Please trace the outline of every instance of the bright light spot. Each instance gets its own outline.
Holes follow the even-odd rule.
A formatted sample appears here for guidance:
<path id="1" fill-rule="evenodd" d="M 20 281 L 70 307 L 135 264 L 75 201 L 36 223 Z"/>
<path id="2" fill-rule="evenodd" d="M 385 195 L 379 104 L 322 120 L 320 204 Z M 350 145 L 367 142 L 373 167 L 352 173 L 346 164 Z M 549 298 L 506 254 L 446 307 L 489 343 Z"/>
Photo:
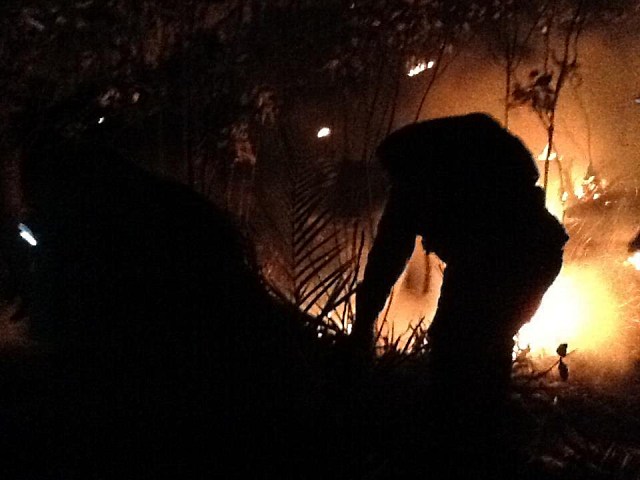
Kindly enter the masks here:
<path id="1" fill-rule="evenodd" d="M 323 127 L 319 129 L 317 133 L 317 138 L 323 138 L 327 137 L 331 135 L 331 129 L 327 127 Z"/>
<path id="2" fill-rule="evenodd" d="M 605 190 L 608 184 L 607 179 L 602 179 L 597 182 L 595 176 L 591 176 L 589 177 L 578 181 L 575 186 L 574 193 L 577 198 L 584 201 L 592 199 L 592 200 L 596 200 L 602 196 L 600 192 Z"/>
<path id="3" fill-rule="evenodd" d="M 549 147 L 548 143 L 544 148 L 540 155 L 536 158 L 541 161 L 546 161 L 548 153 Z M 552 161 L 558 158 L 556 152 L 552 152 L 549 156 L 549 160 Z"/>
<path id="4" fill-rule="evenodd" d="M 421 61 L 413 64 L 413 66 L 409 69 L 408 76 L 412 77 L 421 73 L 427 69 L 432 69 L 435 65 L 435 61 L 431 60 L 427 62 Z"/>
<path id="5" fill-rule="evenodd" d="M 106 117 L 100 117 L 98 120 L 98 124 L 102 124 L 104 122 L 105 118 Z"/>
<path id="6" fill-rule="evenodd" d="M 556 348 L 562 343 L 568 343 L 570 349 L 587 350 L 593 351 L 608 344 L 616 331 L 616 308 L 617 302 L 615 296 L 600 272 L 594 267 L 583 265 L 570 265 L 565 267 L 545 295 L 540 307 L 530 322 L 522 327 L 515 338 L 520 348 L 530 347 L 532 354 L 540 356 L 547 355 L 555 355 Z"/>
<path id="7" fill-rule="evenodd" d="M 37 245 L 37 241 L 31 230 L 28 227 L 22 223 L 18 224 L 18 228 L 20 232 L 20 236 L 32 246 L 36 246 Z"/>
<path id="8" fill-rule="evenodd" d="M 419 62 L 418 64 L 413 67 L 409 70 L 408 75 L 410 77 L 412 77 L 421 73 L 430 67 L 428 67 L 427 63 L 423 62 Z"/>
<path id="9" fill-rule="evenodd" d="M 635 269 L 640 271 L 640 251 L 636 252 L 628 258 L 625 262 L 626 265 L 630 265 L 634 267 Z"/>

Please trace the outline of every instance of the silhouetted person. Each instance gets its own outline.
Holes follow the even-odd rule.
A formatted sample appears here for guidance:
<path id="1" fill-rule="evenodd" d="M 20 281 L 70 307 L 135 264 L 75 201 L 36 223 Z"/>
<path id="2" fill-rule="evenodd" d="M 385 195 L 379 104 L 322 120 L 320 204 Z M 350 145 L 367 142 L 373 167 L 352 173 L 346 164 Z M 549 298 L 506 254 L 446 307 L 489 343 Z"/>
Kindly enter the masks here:
<path id="1" fill-rule="evenodd" d="M 510 134 L 488 115 L 476 114 L 432 120 L 407 126 L 393 133 L 380 144 L 377 153 L 391 179 L 392 187 L 357 295 L 357 318 L 352 335 L 357 346 L 362 349 L 371 349 L 374 321 L 412 252 L 416 235 L 422 235 L 425 251 L 436 253 L 446 264 L 442 289 L 435 317 L 428 331 L 429 352 L 434 374 L 450 385 L 463 384 L 468 380 L 489 390 L 505 387 L 509 382 L 514 333 L 534 315 L 543 295 L 560 271 L 564 244 L 568 238 L 562 226 L 545 208 L 544 193 L 536 184 L 539 174 L 530 153 L 518 138 Z"/>

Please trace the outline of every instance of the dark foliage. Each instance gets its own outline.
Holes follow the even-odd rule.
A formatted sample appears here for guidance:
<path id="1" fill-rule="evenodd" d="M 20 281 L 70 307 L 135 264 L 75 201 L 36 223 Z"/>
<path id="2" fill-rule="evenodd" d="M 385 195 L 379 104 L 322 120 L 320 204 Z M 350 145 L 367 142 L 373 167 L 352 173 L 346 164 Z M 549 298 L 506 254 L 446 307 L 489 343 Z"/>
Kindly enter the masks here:
<path id="1" fill-rule="evenodd" d="M 157 179 L 138 169 L 94 137 L 84 141 L 55 142 L 31 147 L 26 154 L 26 192 L 33 212 L 26 221 L 37 237 L 28 294 L 35 351 L 29 360 L 13 365 L 4 362 L 2 422 L 10 425 L 2 430 L 2 450 L 16 452 L 12 464 L 28 478 L 106 478 L 174 474 L 184 477 L 233 471 L 240 476 L 292 472 L 313 448 L 298 440 L 303 431 L 310 431 L 320 371 L 312 366 L 315 348 L 297 313 L 269 298 L 249 260 L 248 251 L 230 219 L 187 188 Z M 29 445 L 29 449 L 15 449 L 15 445 Z"/>

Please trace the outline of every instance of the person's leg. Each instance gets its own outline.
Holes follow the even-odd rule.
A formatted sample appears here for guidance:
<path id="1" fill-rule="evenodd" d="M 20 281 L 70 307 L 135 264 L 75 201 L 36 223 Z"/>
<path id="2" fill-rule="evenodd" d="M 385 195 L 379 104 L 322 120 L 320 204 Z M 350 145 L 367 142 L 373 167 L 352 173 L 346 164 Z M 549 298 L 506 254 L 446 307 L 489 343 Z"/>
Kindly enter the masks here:
<path id="1" fill-rule="evenodd" d="M 512 286 L 524 284 L 507 272 L 496 270 L 486 263 L 484 267 L 469 266 L 465 268 L 449 265 L 446 271 L 436 317 L 429 331 L 429 361 L 434 422 L 433 433 L 440 440 L 439 455 L 446 468 L 456 468 L 458 458 L 471 458 L 481 472 L 473 472 L 481 476 L 498 474 L 497 470 L 511 455 L 508 438 L 508 391 L 511 377 L 513 336 L 519 328 L 535 311 L 549 281 L 530 289 L 514 291 Z"/>

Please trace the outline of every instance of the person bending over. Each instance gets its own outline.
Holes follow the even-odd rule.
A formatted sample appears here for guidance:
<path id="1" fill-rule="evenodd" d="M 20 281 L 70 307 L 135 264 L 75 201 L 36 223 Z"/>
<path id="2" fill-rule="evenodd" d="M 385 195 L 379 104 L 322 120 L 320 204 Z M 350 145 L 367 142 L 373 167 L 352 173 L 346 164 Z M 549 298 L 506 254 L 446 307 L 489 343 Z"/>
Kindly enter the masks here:
<path id="1" fill-rule="evenodd" d="M 568 237 L 562 225 L 546 210 L 544 190 L 536 186 L 539 174 L 531 154 L 519 139 L 506 131 L 491 117 L 481 112 L 467 115 L 442 118 L 408 125 L 392 133 L 378 146 L 377 155 L 391 180 L 391 189 L 356 297 L 356 314 L 351 343 L 358 352 L 369 352 L 373 347 L 375 322 L 394 284 L 404 269 L 413 249 L 416 235 L 422 236 L 425 250 L 437 254 L 446 264 L 441 292 L 435 317 L 428 331 L 429 358 L 434 376 L 443 378 L 451 385 L 456 381 L 465 384 L 469 380 L 490 389 L 506 387 L 509 383 L 514 335 L 535 313 L 544 294 L 560 271 L 564 246 Z"/>

